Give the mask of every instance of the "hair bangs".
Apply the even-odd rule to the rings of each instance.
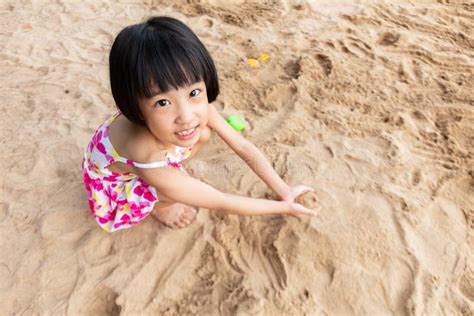
[[[140,80],[138,89],[144,97],[149,98],[159,93],[165,93],[173,88],[176,89],[187,86],[206,79],[205,61],[200,58],[199,54],[191,50],[187,50],[180,44],[172,41],[168,38],[159,37],[147,42],[144,50],[145,58],[142,59],[146,61],[141,72],[145,76]]]

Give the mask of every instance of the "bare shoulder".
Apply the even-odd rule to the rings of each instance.
[[[165,159],[166,155],[166,152],[158,147],[156,140],[146,127],[139,126],[129,121],[121,114],[117,119],[113,121],[109,127],[109,138],[114,148],[120,156],[141,163],[147,163]]]

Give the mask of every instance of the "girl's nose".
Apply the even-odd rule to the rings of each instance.
[[[192,108],[188,103],[184,102],[179,104],[178,109],[178,113],[176,121],[179,124],[185,125],[192,122],[194,118],[194,114]]]

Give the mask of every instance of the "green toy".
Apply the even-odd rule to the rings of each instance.
[[[244,120],[241,116],[237,115],[229,115],[226,119],[226,120],[236,131],[241,132],[246,128],[246,124]]]

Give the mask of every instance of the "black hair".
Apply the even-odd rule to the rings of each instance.
[[[183,23],[171,17],[161,16],[149,18],[146,22],[125,27],[117,36],[112,46],[109,57],[111,90],[116,104],[122,114],[134,123],[145,126],[138,105],[139,98],[149,98],[158,92],[165,93],[171,89],[186,86],[202,80],[206,86],[208,101],[213,102],[219,94],[219,88],[217,72],[213,61],[208,51],[192,30]]]

